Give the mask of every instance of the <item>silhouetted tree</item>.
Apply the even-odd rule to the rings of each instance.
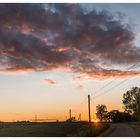
[[[96,115],[98,119],[102,122],[104,120],[106,120],[107,109],[106,105],[101,104],[101,105],[96,106],[96,111],[97,111]]]
[[[107,115],[108,119],[114,122],[116,122],[118,112],[120,111],[117,110],[113,110],[107,113],[109,114]]]
[[[128,121],[126,122],[130,121],[134,121],[134,119],[129,113],[123,112],[119,112],[119,110],[112,110],[106,114],[108,114],[107,117],[108,115],[108,120],[111,120],[113,122],[125,122]]]
[[[134,116],[138,119],[140,120],[140,88],[138,87],[134,87],[132,88],[126,92],[123,96],[123,101],[125,112],[126,112]]]

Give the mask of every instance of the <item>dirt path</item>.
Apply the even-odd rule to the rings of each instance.
[[[109,135],[108,133],[107,137],[136,137],[137,135],[132,128],[130,128],[127,124],[119,123],[117,124],[110,124],[110,125],[115,127],[114,130],[115,131],[112,131]]]

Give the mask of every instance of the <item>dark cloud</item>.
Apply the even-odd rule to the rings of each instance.
[[[79,4],[0,4],[0,27],[0,66],[1,70],[9,71],[24,70],[45,71],[58,68],[67,68],[73,72],[79,73],[91,76],[99,79],[102,78],[106,78],[114,76],[118,76],[118,77],[139,75],[139,71],[130,71],[119,69],[114,69],[115,66],[129,66],[135,63],[140,61],[140,49],[134,46],[133,42],[135,38],[135,34],[134,34],[132,29],[129,25],[125,25],[121,22],[122,18],[115,18],[112,14],[107,11],[103,11],[97,12],[96,10],[88,11],[81,8]]]
[[[4,29],[0,29],[0,44],[1,42],[0,48],[1,60],[3,63],[3,67],[5,64],[6,68],[7,69],[11,70],[18,69],[32,69],[36,70],[36,71],[49,69],[57,67],[62,65],[66,63],[67,62],[71,61],[71,57],[70,59],[64,52],[58,52],[50,48],[51,47],[53,48],[53,46],[47,46],[46,44],[36,37],[35,37],[31,35],[25,35],[15,30]]]

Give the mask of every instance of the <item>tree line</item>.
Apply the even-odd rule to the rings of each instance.
[[[127,121],[125,122],[134,121],[140,121],[140,88],[138,87],[133,87],[125,93],[123,95],[123,100],[122,100],[124,111],[122,112],[118,111],[120,110],[115,110],[107,111],[107,108],[105,104],[103,104],[96,106],[96,112],[97,110],[96,114],[97,118],[101,121],[99,122],[123,122]]]

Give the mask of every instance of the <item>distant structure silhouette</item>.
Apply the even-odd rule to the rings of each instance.
[[[78,117],[78,121],[81,121],[81,112]]]

